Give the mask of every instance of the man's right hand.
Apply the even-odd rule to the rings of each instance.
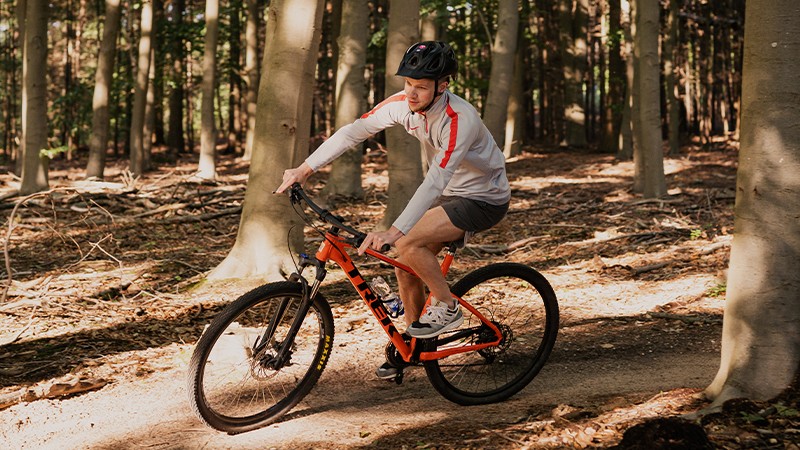
[[[296,168],[288,169],[284,171],[282,184],[272,193],[279,194],[285,192],[290,186],[296,183],[304,184],[307,179],[313,172],[313,169],[304,162]]]

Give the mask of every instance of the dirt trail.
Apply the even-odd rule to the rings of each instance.
[[[100,391],[70,399],[42,401],[16,406],[0,414],[0,447],[25,449],[44,448],[166,448],[170,449],[195,448],[400,448],[404,445],[413,448],[419,445],[463,447],[520,447],[501,434],[504,427],[528,421],[561,405],[568,405],[590,416],[641,402],[659,393],[679,388],[704,388],[718,368],[718,351],[704,352],[655,352],[632,359],[624,353],[611,353],[595,359],[571,358],[556,351],[551,361],[529,387],[509,401],[500,404],[475,407],[459,407],[441,398],[430,386],[422,369],[412,369],[401,386],[372,379],[372,373],[380,355],[377,351],[361,357],[361,363],[347,359],[353,357],[344,352],[334,352],[329,367],[311,394],[280,423],[242,435],[230,436],[204,427],[189,411],[183,384],[184,372],[180,366],[147,377],[119,382]]]

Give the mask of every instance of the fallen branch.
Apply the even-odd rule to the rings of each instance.
[[[490,254],[500,254],[510,252],[524,247],[537,240],[549,237],[549,235],[545,235],[541,236],[535,236],[516,241],[507,245],[468,245],[467,248],[472,249],[476,249],[482,252]]]
[[[214,212],[197,215],[174,216],[157,222],[166,223],[185,223],[200,222],[234,214],[240,213],[242,209],[241,205],[233,207]]]

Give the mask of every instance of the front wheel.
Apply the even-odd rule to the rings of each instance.
[[[325,367],[333,343],[334,327],[330,306],[320,295],[316,296],[308,307],[303,308],[303,286],[299,283],[279,282],[265,285],[250,291],[226,307],[214,318],[197,343],[189,365],[188,385],[191,407],[203,422],[215,429],[233,434],[259,428],[275,421],[292,408],[311,390]],[[293,323],[299,326],[293,338],[287,335]]]
[[[549,283],[539,272],[525,265],[513,263],[500,263],[486,266],[469,273],[451,288],[452,292],[474,307],[500,330],[503,336],[499,345],[476,351],[455,354],[446,358],[424,362],[427,375],[435,389],[447,399],[462,405],[486,404],[505,400],[528,385],[544,365],[554,345],[558,331],[559,313],[555,294]],[[454,345],[474,344],[496,341],[496,334],[463,306],[464,324],[458,329],[433,339],[438,351]]]

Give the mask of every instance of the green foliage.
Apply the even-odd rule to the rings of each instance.
[[[711,288],[706,291],[706,296],[715,298],[725,296],[727,287],[725,283],[723,283],[715,286]]]
[[[66,145],[47,149],[41,149],[39,153],[40,157],[45,157],[52,160],[53,159],[60,154],[65,153],[70,149]]]

